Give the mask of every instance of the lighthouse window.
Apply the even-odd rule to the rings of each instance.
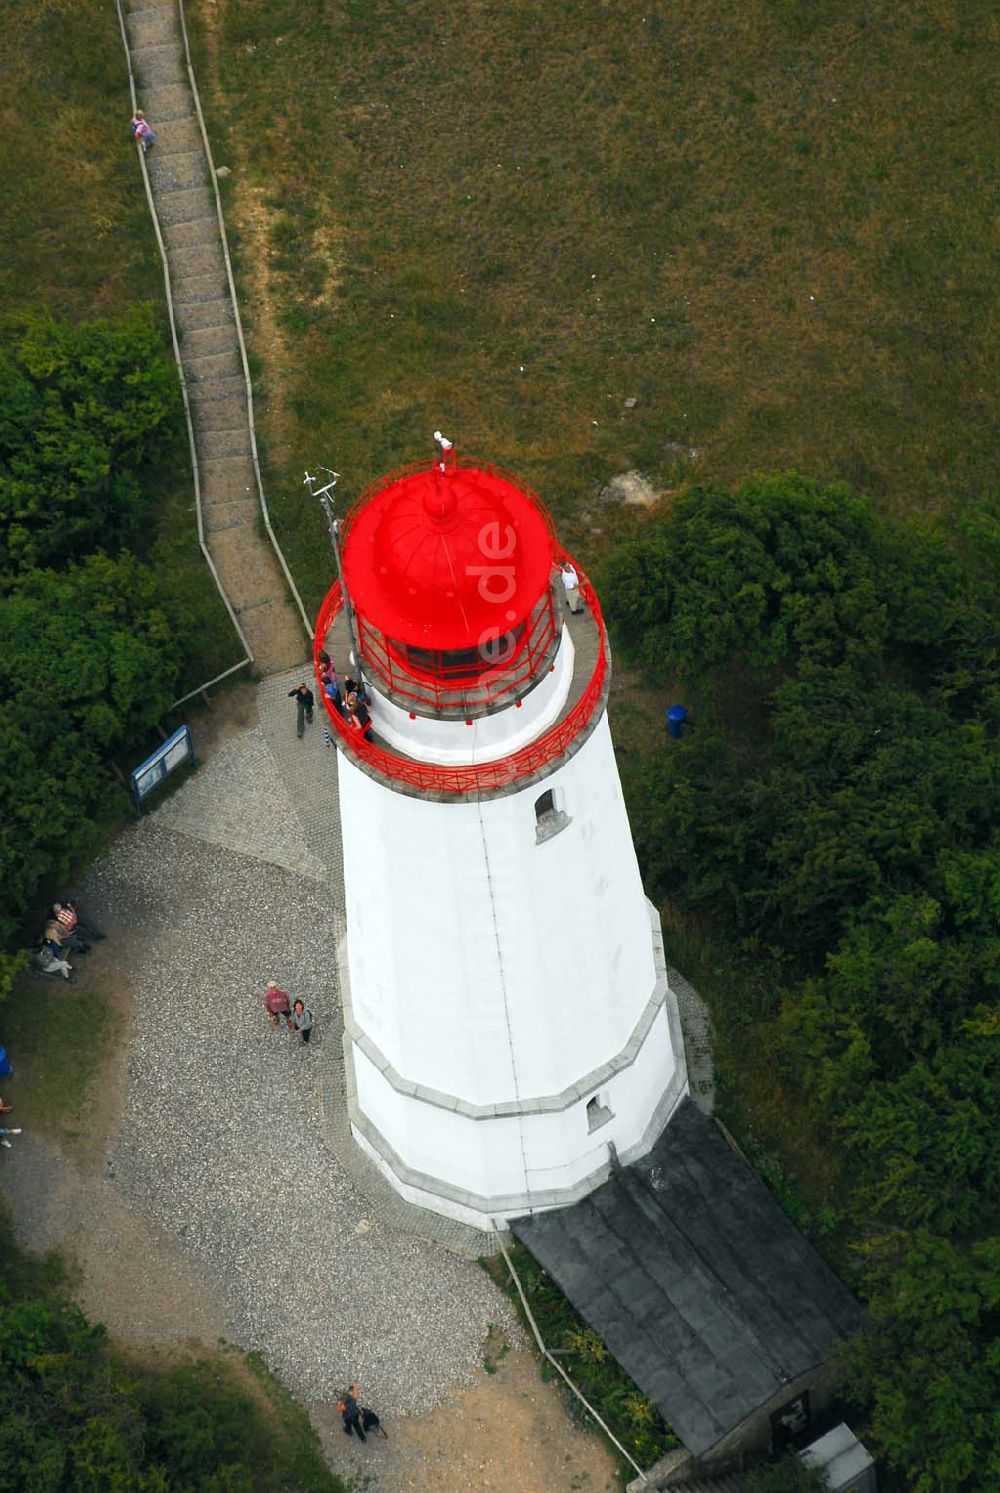
[[[610,1107],[601,1104],[599,1097],[595,1096],[587,1102],[586,1108],[588,1124],[588,1131],[592,1133],[610,1121],[613,1117],[613,1112]]]
[[[535,813],[536,843],[540,844],[550,839],[570,823],[570,819],[565,810],[564,795],[561,789],[555,788],[544,791],[535,801],[534,807]]]
[[[535,801],[535,808],[536,820],[540,821],[545,815],[554,813],[556,809],[554,790],[548,790]]]

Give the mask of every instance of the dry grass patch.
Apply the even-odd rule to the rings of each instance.
[[[303,464],[327,458],[354,494],[383,469],[422,450],[438,424],[471,450],[517,466],[547,496],[571,541],[590,551],[579,509],[612,474],[638,466],[661,490],[709,476],[731,481],[753,470],[796,465],[821,478],[844,477],[899,510],[925,511],[959,501],[992,482],[998,451],[992,416],[998,336],[993,305],[995,180],[984,123],[992,109],[987,57],[996,17],[976,0],[945,16],[931,0],[900,8],[886,0],[853,13],[819,0],[607,5],[503,0],[433,6],[422,0],[346,0],[305,10],[288,0],[198,0],[191,6],[212,130],[236,172],[236,213],[251,190],[267,197],[267,223],[241,220],[243,258],[268,260],[268,288],[281,336],[254,343],[274,398],[263,422],[274,505],[297,571],[314,600],[330,573],[320,522],[299,489]],[[694,465],[678,459],[676,444],[700,449]]]

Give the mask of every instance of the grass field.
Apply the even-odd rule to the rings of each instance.
[[[38,1128],[63,1144],[78,1145],[88,1126],[87,1097],[96,1072],[101,1070],[111,1017],[111,1009],[102,995],[53,980],[24,978],[2,1006],[2,1039],[12,1057],[16,1070],[0,1087],[3,1097],[17,1106],[10,1123],[30,1129]]]
[[[5,13],[0,85],[0,314],[47,311],[73,321],[112,317],[137,301],[151,301],[169,347],[162,269],[128,125],[131,109],[125,56],[113,0],[26,0]],[[189,661],[184,687],[189,689],[237,660],[242,653],[198,550],[186,437],[178,440],[175,465],[158,492],[159,523],[147,554],[198,621],[199,649]]]
[[[288,0],[187,0],[217,159],[233,167],[229,197],[263,397],[261,415],[272,501],[295,567],[313,603],[331,569],[322,530],[300,487],[303,466],[324,460],[341,471],[348,496],[395,462],[423,453],[438,425],[465,449],[516,467],[543,493],[586,560],[606,542],[609,519],[589,513],[595,492],[616,472],[639,467],[665,492],[694,480],[793,466],[818,477],[843,477],[902,514],[945,509],[996,480],[996,177],[992,153],[990,43],[997,40],[996,10],[981,0],[843,5],[827,0],[624,0],[489,0],[431,5],[425,0],[357,0],[305,7]]]

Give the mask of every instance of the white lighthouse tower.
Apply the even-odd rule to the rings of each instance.
[[[348,932],[340,959],[349,1112],[355,1138],[405,1198],[476,1226],[575,1201],[605,1180],[616,1157],[624,1164],[650,1149],[688,1087],[676,1004],[666,978],[658,918],[642,889],[605,714],[611,662],[598,600],[580,569],[578,594],[542,502],[514,476],[487,465],[460,465],[447,445],[439,459],[392,474],[364,494],[340,526],[342,576],[325,600],[316,631],[316,654],[327,648],[342,675],[360,669],[370,696],[371,724],[326,702],[336,732]]]

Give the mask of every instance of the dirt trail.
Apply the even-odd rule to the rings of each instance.
[[[396,1420],[388,1427],[388,1441],[374,1435],[363,1445],[343,1434],[338,1415],[325,1405],[310,1408],[334,1468],[349,1481],[354,1477],[366,1493],[544,1493],[615,1493],[620,1487],[612,1457],[592,1433],[571,1422],[554,1385],[541,1382],[533,1353],[516,1349],[502,1359],[491,1374],[483,1373],[473,1385],[459,1390],[447,1403],[426,1414]]]

